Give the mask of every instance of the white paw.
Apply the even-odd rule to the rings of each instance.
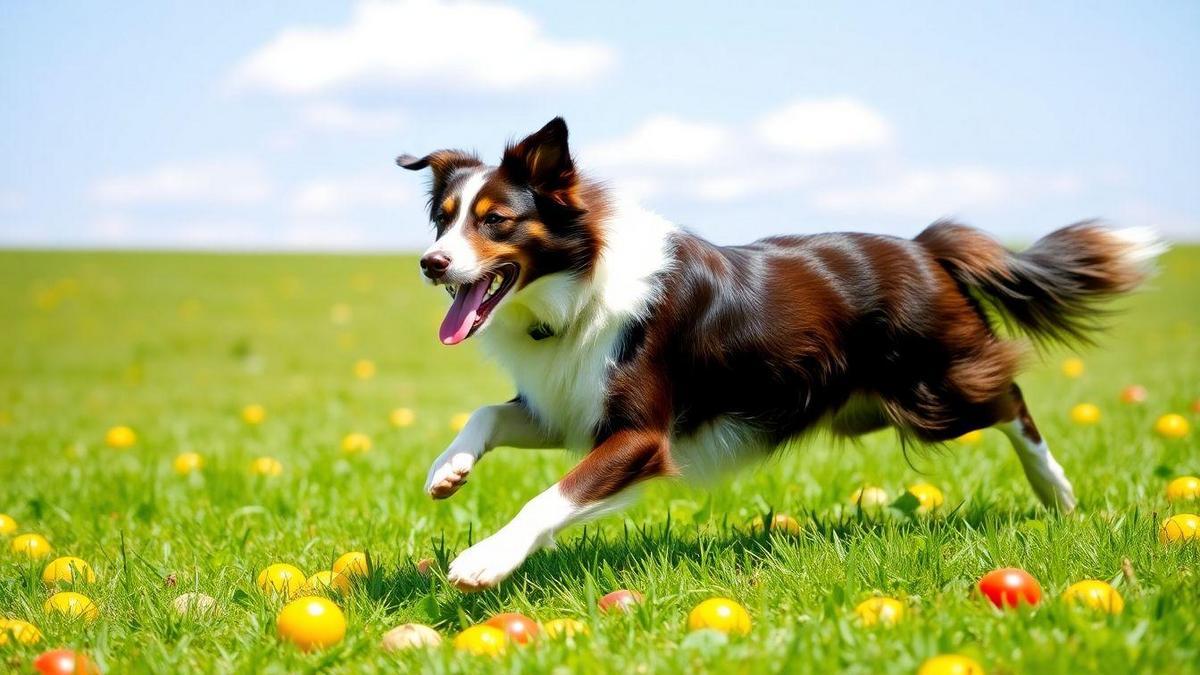
[[[532,547],[527,543],[499,533],[478,543],[464,551],[451,562],[447,574],[448,580],[462,591],[473,592],[493,587],[506,578],[521,565],[528,556]]]
[[[455,493],[467,480],[476,458],[468,453],[459,452],[451,454],[444,454],[437,459],[429,471],[424,490],[432,497],[436,499],[444,499]]]

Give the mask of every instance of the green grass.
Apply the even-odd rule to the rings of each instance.
[[[67,645],[90,652],[108,672],[413,672],[802,672],[911,673],[929,655],[953,651],[973,655],[993,673],[1200,671],[1200,545],[1161,546],[1155,532],[1164,515],[1200,506],[1168,505],[1162,495],[1168,474],[1200,473],[1200,418],[1189,406],[1200,394],[1200,248],[1169,253],[1153,288],[1131,300],[1099,347],[1081,352],[1088,371],[1077,380],[1059,374],[1063,352],[1049,353],[1021,379],[1035,416],[1081,497],[1078,516],[1054,517],[1038,507],[1003,436],[990,430],[980,444],[904,454],[890,433],[839,446],[819,439],[715,487],[655,484],[632,511],[563,534],[558,550],[540,552],[498,590],[466,596],[413,568],[419,558],[447,559],[501,524],[572,465],[564,453],[501,449],[485,458],[462,491],[447,502],[432,502],[421,493],[427,466],[452,438],[451,415],[512,396],[510,385],[470,344],[446,349],[435,338],[446,297],[419,284],[414,260],[406,257],[223,256],[0,252],[0,511],[51,540],[57,554],[81,555],[101,577],[87,592],[100,607],[101,618],[89,627],[45,616],[40,567],[0,551],[0,615],[31,620],[46,634],[41,646],[0,646],[0,669],[21,670],[47,646]],[[349,635],[337,648],[305,655],[277,641],[274,620],[278,605],[259,594],[252,579],[269,562],[291,562],[311,574],[354,548],[369,551],[377,571],[345,601]],[[576,617],[591,625],[591,637],[518,651],[496,661],[457,654],[450,648],[388,656],[377,647],[381,632],[405,621],[432,624],[446,637],[503,609],[542,619]],[[861,483],[881,485],[894,495],[918,479],[939,484],[948,500],[939,516],[859,518],[843,503]],[[1043,582],[1047,602],[1035,611],[998,614],[971,595],[980,574],[1001,565],[1021,565]],[[724,645],[685,633],[688,609],[712,594],[737,598],[754,617],[752,634]],[[1122,616],[1097,617],[1069,610],[1055,599],[1066,586],[1085,577],[1113,580],[1128,603]],[[853,621],[853,605],[877,592],[901,597],[911,609],[906,621],[889,630],[864,630]],[[796,515],[807,527],[797,539],[749,534],[746,521],[769,509]],[[177,619],[169,609],[173,596],[196,589],[217,597],[221,611],[212,619]],[[596,615],[594,597],[618,587],[639,589],[648,601],[628,617]],[[1151,433],[1155,417],[1169,410],[1186,414],[1194,429],[1185,440],[1163,441]],[[136,428],[140,441],[128,451],[105,448],[104,432],[117,423]],[[1083,400],[1099,404],[1104,419],[1092,429],[1072,425],[1067,411]],[[353,430],[371,434],[375,447],[364,456],[343,457],[339,439]],[[170,461],[183,451],[200,452],[208,464],[200,475],[177,476]],[[277,479],[251,477],[247,465],[261,454],[277,457],[287,468]],[[254,401],[268,408],[266,423],[251,428],[239,421],[239,408]],[[1151,392],[1143,407],[1120,404],[1118,391],[1136,381]],[[413,427],[392,428],[387,415],[397,405],[417,411]],[[360,357],[376,361],[378,376],[364,382],[351,374]],[[335,305],[350,307],[350,318],[335,323]],[[1126,559],[1136,577],[1121,574]]]

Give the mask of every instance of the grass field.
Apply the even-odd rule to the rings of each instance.
[[[469,343],[446,349],[435,339],[446,296],[419,285],[415,259],[400,257],[51,253],[0,252],[0,512],[49,539],[58,555],[78,555],[93,564],[99,581],[85,590],[101,611],[90,626],[45,615],[41,566],[0,551],[0,617],[28,619],[46,634],[40,645],[0,645],[0,670],[22,671],[41,650],[61,644],[88,651],[107,672],[485,672],[793,672],[912,673],[926,657],[943,652],[968,653],[993,673],[1200,672],[1200,544],[1161,546],[1156,535],[1164,515],[1200,508],[1164,500],[1168,476],[1200,473],[1200,416],[1191,406],[1200,395],[1200,248],[1176,248],[1151,289],[1128,302],[1100,346],[1079,352],[1087,370],[1076,379],[1059,372],[1067,352],[1048,352],[1021,380],[1035,417],[1074,482],[1081,503],[1077,516],[1054,517],[1038,507],[1003,436],[989,430],[978,444],[905,454],[887,432],[844,446],[817,440],[715,487],[655,484],[636,509],[562,535],[558,549],[539,553],[500,589],[468,596],[416,571],[414,561],[431,556],[441,562],[499,526],[573,463],[564,453],[500,449],[483,460],[464,489],[448,501],[434,503],[421,493],[428,464],[452,439],[451,416],[513,395],[509,385]],[[276,603],[253,584],[257,572],[271,562],[291,562],[310,574],[355,549],[369,551],[376,570],[343,601],[350,627],[345,642],[322,652],[303,654],[275,637]],[[384,630],[406,621],[432,624],[447,638],[498,611],[520,611],[540,620],[572,616],[591,626],[590,636],[515,650],[495,661],[442,649],[387,655],[377,645]],[[856,486],[873,483],[896,495],[920,480],[942,488],[947,504],[935,515],[859,517],[846,501]],[[1038,610],[999,614],[971,593],[980,574],[1003,565],[1023,566],[1042,582],[1046,598]],[[688,637],[685,617],[694,605],[713,594],[736,598],[753,616],[752,633],[724,644],[705,633]],[[1120,616],[1100,616],[1072,610],[1056,598],[1067,585],[1087,577],[1113,581],[1128,603]],[[877,592],[901,598],[910,609],[905,620],[889,629],[859,627],[852,608]],[[746,522],[769,510],[795,515],[806,527],[799,537],[750,533]],[[598,615],[594,598],[621,586],[640,590],[647,600],[631,615]],[[177,618],[170,601],[183,591],[203,591],[219,600],[215,616]],[[1183,440],[1162,440],[1153,434],[1154,419],[1166,412],[1184,413],[1193,429]],[[124,451],[105,447],[105,431],[116,424],[134,428],[138,443]],[[1072,424],[1068,410],[1081,401],[1099,405],[1101,422],[1089,427]],[[285,468],[278,477],[251,476],[248,466],[258,456],[275,456]],[[171,460],[189,450],[204,456],[203,471],[177,476]],[[339,444],[352,431],[371,436],[371,451],[347,457]],[[1121,404],[1118,392],[1136,382],[1150,391],[1144,405]],[[251,402],[265,406],[266,419],[256,427],[242,422],[240,410]],[[393,427],[388,413],[399,406],[416,412],[412,426]],[[356,377],[355,362],[372,360],[374,377]]]

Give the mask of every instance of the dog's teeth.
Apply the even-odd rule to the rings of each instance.
[[[456,297],[457,289],[456,285],[446,285],[446,290],[451,297]]]
[[[503,279],[502,275],[497,274],[493,276],[487,295],[490,296],[495,294],[499,289],[502,285]]]

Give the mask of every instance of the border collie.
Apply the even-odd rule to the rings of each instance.
[[[403,169],[432,169],[429,212],[437,239],[419,260],[426,280],[444,286],[453,300],[440,328],[440,341],[452,346],[474,336],[516,382],[515,399],[479,409],[429,471],[425,490],[437,500],[455,494],[484,454],[496,447],[579,449],[587,453],[560,481],[527,503],[505,527],[461,553],[448,568],[449,580],[464,591],[494,587],[565,527],[627,504],[636,485],[651,478],[710,474],[744,459],[764,456],[819,427],[848,438],[891,426],[905,439],[938,444],[979,428],[996,427],[1009,437],[1035,494],[1046,506],[1070,512],[1077,502],[1071,485],[1036,426],[1014,378],[1022,359],[1022,343],[1002,339],[992,325],[1000,318],[1037,341],[1086,341],[1103,312],[1098,303],[1136,288],[1163,247],[1148,230],[1111,230],[1089,221],[1052,232],[1022,253],[1012,253],[980,230],[941,220],[911,239],[852,233],[770,237],[744,246],[717,246],[611,193],[578,173],[570,152],[566,122],[558,118],[506,150],[497,167],[456,149],[396,158]]]

